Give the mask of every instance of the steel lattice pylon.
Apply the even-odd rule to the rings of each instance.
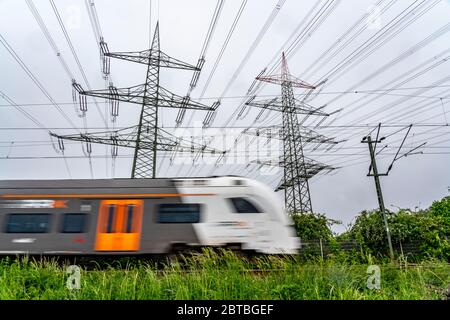
[[[285,190],[285,200],[286,210],[291,214],[312,212],[311,198],[308,180],[310,178],[322,170],[332,170],[333,168],[310,159],[305,158],[303,148],[304,144],[313,141],[321,143],[338,143],[335,141],[329,140],[322,136],[318,135],[315,137],[313,131],[308,131],[300,125],[297,114],[325,116],[329,115],[319,110],[323,108],[314,108],[310,106],[303,101],[299,101],[294,97],[293,87],[314,90],[316,87],[290,75],[284,52],[282,58],[282,67],[281,74],[268,76],[259,76],[255,79],[262,81],[281,85],[281,102],[279,98],[256,102],[253,97],[245,104],[247,105],[282,112],[282,130],[279,130],[283,143],[283,158],[274,162],[269,161],[269,165],[275,164],[284,167],[284,176],[276,190]],[[307,134],[306,140],[303,142],[303,135]]]
[[[108,99],[111,103],[112,114],[118,115],[118,101],[142,105],[139,122],[137,126],[129,128],[124,132],[114,131],[109,133],[110,138],[105,138],[105,133],[100,133],[89,134],[73,135],[57,135],[52,132],[51,136],[57,137],[60,141],[65,140],[84,141],[89,144],[95,143],[134,148],[134,154],[131,178],[156,178],[156,162],[158,150],[167,151],[180,148],[189,148],[181,144],[172,136],[158,127],[158,114],[159,108],[179,108],[212,111],[218,106],[211,107],[190,100],[188,96],[184,97],[178,96],[163,88],[159,82],[160,68],[169,68],[189,70],[200,73],[203,64],[201,60],[194,66],[173,58],[169,56],[160,50],[159,23],[157,23],[150,49],[136,52],[124,52],[110,53],[108,47],[103,41],[101,48],[103,59],[104,73],[109,74],[109,57],[147,65],[147,72],[145,84],[124,88],[115,88],[111,83],[108,89],[84,91],[81,86],[74,81],[72,86],[80,95],[80,104],[86,104],[86,96],[98,97]],[[191,146],[190,151],[195,150],[205,151],[205,146],[199,148]]]

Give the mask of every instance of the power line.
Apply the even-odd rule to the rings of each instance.
[[[58,104],[54,100],[45,88],[23,61],[20,57],[0,33],[0,42],[19,65],[22,69],[39,89],[50,102],[52,106],[54,106],[58,111],[72,127],[77,127],[70,118]]]
[[[225,40],[215,61],[212,69],[208,77],[200,95],[201,98],[205,93],[208,88],[211,81],[215,73],[220,62],[227,47],[234,32],[239,21],[246,6],[247,2],[247,0],[243,0],[240,6],[231,26],[229,30]]]
[[[79,59],[72,42],[68,33],[64,25],[64,23],[55,4],[53,0],[50,0],[50,2],[54,12],[62,31],[67,42],[81,74],[89,90],[92,90],[88,79]],[[94,102],[96,106],[98,112],[106,126],[108,126],[107,122],[104,116],[101,111],[99,106],[96,100],[94,98]]]
[[[391,94],[387,92],[408,90],[425,89],[448,88],[450,87],[450,85],[435,85],[433,86],[426,86],[404,87],[400,88],[378,89],[357,90],[349,91],[331,91],[321,92],[317,95],[325,95],[346,94],[350,95],[369,94],[375,94],[393,96],[397,96],[417,98],[436,99],[450,100],[450,97],[442,95],[427,96],[408,94]],[[20,105],[23,107],[36,106],[51,106],[54,104],[48,103],[21,103]],[[248,98],[248,95],[234,95],[232,96],[226,96],[220,97],[223,99],[237,99]],[[199,100],[217,100],[220,96],[210,96],[212,97],[194,98],[192,99]],[[61,106],[68,105],[73,105],[73,100],[72,102],[66,101],[68,102],[57,102],[57,104]],[[279,95],[273,94],[262,94],[257,97],[274,97]],[[299,98],[304,97],[307,93],[299,93],[294,95]],[[13,106],[13,104],[0,104],[0,107],[8,107]],[[95,103],[87,101],[86,103],[89,104]]]

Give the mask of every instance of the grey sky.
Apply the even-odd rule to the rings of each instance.
[[[321,92],[308,103],[317,107],[327,104],[325,111],[330,112],[343,108],[341,112],[324,121],[317,131],[324,135],[346,140],[333,151],[313,150],[314,145],[305,148],[308,157],[342,168],[329,175],[319,175],[311,180],[313,210],[348,223],[359,211],[377,207],[377,202],[373,179],[366,176],[369,160],[367,146],[359,142],[379,121],[388,124],[422,124],[413,128],[405,144],[405,151],[428,140],[424,154],[404,158],[396,163],[389,176],[382,179],[386,205],[424,208],[447,194],[450,183],[450,127],[427,127],[423,124],[444,125],[450,118],[449,93],[450,34],[447,29],[421,47],[414,46],[450,23],[450,1],[413,1],[341,0],[316,29],[305,32],[302,44],[288,57],[289,67],[292,74],[310,83],[317,83],[343,61],[380,35],[380,39],[357,56],[355,62],[331,76]],[[0,33],[78,128],[84,127],[72,104],[71,81],[36,22],[25,1],[0,0]],[[69,174],[62,159],[17,159],[17,157],[59,157],[51,145],[47,131],[39,128],[0,96],[0,179],[68,179]],[[333,2],[321,1],[287,0],[251,56],[223,98],[213,126],[220,127],[229,120],[231,126],[244,128],[251,125],[259,111],[251,108],[242,120],[230,116],[240,104],[250,85],[264,67],[273,67],[273,58],[301,22],[306,21],[293,38],[302,32],[313,15],[306,14],[315,7],[313,14]],[[161,49],[169,55],[196,65],[216,3],[212,0],[152,0],[152,31],[159,18],[160,26]],[[111,51],[131,51],[147,49],[149,44],[149,20],[150,2],[142,0],[115,1],[96,0],[95,5],[102,31]],[[281,1],[248,0],[240,19],[202,101],[210,105],[220,96],[274,8]],[[60,134],[76,132],[52,105],[34,105],[49,104],[48,100],[4,48],[0,45],[0,90],[46,127]],[[105,83],[101,76],[99,53],[84,0],[54,0],[92,89],[104,88]],[[256,165],[227,165],[216,168],[200,164],[196,167],[169,165],[170,161],[162,156],[159,161],[159,176],[223,174],[247,175],[276,186],[279,175],[261,175]],[[228,0],[224,5],[206,56],[206,63],[191,98],[199,98],[242,1]],[[78,82],[87,88],[48,0],[33,1],[61,53]],[[144,83],[146,67],[123,61],[111,60],[111,75],[115,86],[124,87]],[[72,178],[91,178],[88,158],[69,158],[84,155],[80,143],[67,143],[65,153]],[[178,95],[186,95],[192,75],[189,71],[161,70],[161,84]],[[136,125],[140,106],[122,103],[116,127]],[[386,142],[389,146],[380,155],[380,168],[386,170],[405,131],[389,137]],[[112,178],[111,160],[93,157],[92,161],[94,178]],[[88,128],[105,128],[95,104],[90,102],[86,120]],[[131,158],[116,159],[114,177],[128,177],[131,169]],[[348,30],[350,34],[331,49],[336,50],[349,39],[348,45],[341,51],[313,64],[326,51]],[[169,130],[174,127],[177,111],[164,109],[161,113],[162,125]],[[370,24],[364,17],[378,1],[381,16]],[[280,86],[266,84],[258,96],[280,94]],[[281,117],[274,112],[267,115],[266,120],[255,125],[281,124]],[[110,149],[104,146],[93,145],[93,156],[110,155]],[[420,4],[414,14],[395,24],[396,17]],[[191,126],[204,119],[205,112],[195,112]],[[401,127],[388,126],[382,129],[383,136],[394,132]],[[312,128],[321,118],[310,118],[304,123]],[[362,18],[361,33],[350,27]],[[132,149],[119,149],[119,156],[131,155]],[[99,109],[104,113],[106,104],[98,99]],[[374,94],[373,90],[391,90],[381,94]],[[184,122],[185,126],[191,114],[188,110]],[[419,18],[406,25],[413,15]],[[35,128],[30,130],[6,128]],[[356,126],[373,125],[366,128]]]

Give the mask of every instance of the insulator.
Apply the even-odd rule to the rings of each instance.
[[[256,95],[254,95],[248,99],[245,104],[245,105],[249,105],[256,97]]]
[[[180,109],[177,115],[176,122],[176,126],[179,127],[182,123],[183,122],[186,110],[187,109],[184,108]]]
[[[255,122],[260,122],[261,120],[260,121],[261,116],[265,113],[266,109],[261,109],[256,118],[255,117]],[[266,113],[266,117],[264,118],[267,118],[268,113]]]
[[[119,97],[117,88],[112,85],[112,83],[111,82],[108,88],[111,96],[109,99],[111,108],[111,115],[114,120],[119,114]]]
[[[216,112],[212,110],[209,110],[203,122],[203,127],[208,127],[213,121],[216,115]]]
[[[326,118],[327,120],[327,116],[325,116],[314,126],[316,127],[320,126],[325,120]]]
[[[186,96],[184,96],[182,100],[181,106],[183,107],[187,107],[186,106],[190,101],[190,96],[188,95]]]
[[[83,91],[83,89],[80,84],[78,84],[73,78],[72,81],[72,86],[78,93],[82,93]]]
[[[90,140],[91,139],[87,136],[83,135],[81,136],[85,141],[86,148],[85,149],[84,144],[81,144],[82,148],[82,150],[85,156],[90,157],[90,156],[92,152],[92,148]]]
[[[74,103],[77,103],[77,97],[78,93],[76,89],[73,87],[72,88],[72,98]]]
[[[190,86],[190,90],[193,90],[196,86],[199,79],[200,73],[200,71],[195,71],[192,79],[191,80]]]
[[[315,151],[323,144],[319,143],[311,150],[313,151]]]
[[[190,96],[188,95],[184,97],[183,98],[181,104],[181,108],[178,113],[177,116],[176,121],[176,125],[177,127],[182,124],[185,115],[186,109],[187,104],[190,102]]]
[[[307,114],[299,123],[300,127],[301,126],[306,122],[309,117],[310,117],[311,113]]]
[[[83,115],[87,112],[88,108],[87,107],[87,101],[86,96],[80,94],[79,100],[79,104],[80,110],[81,111]]]
[[[60,137],[58,137],[58,146],[62,153],[63,152],[64,154],[65,149],[64,142],[62,138]]]
[[[197,71],[201,71],[201,69],[202,69],[205,62],[205,61],[204,57],[201,57],[198,61],[196,68],[199,70]]]
[[[221,104],[221,100],[217,100],[211,107],[211,109],[215,111]]]
[[[110,59],[108,55],[109,54],[109,50],[106,42],[103,41],[103,38],[101,38],[101,40],[99,43],[100,47],[100,51],[102,62],[102,71],[104,75],[109,75],[110,73]]]
[[[86,150],[89,155],[92,153],[92,147],[91,142],[89,138],[86,138]]]
[[[112,144],[113,142],[111,149],[111,156],[114,158],[118,156],[118,146],[117,135],[112,135],[111,138]]]
[[[64,145],[62,140],[60,143],[60,139],[63,140],[60,137],[55,135],[50,132],[49,132],[52,145],[52,146],[55,151],[55,152],[59,154],[59,153],[64,151]],[[58,140],[56,144],[53,138],[56,136],[57,140]]]
[[[250,110],[250,108],[249,108],[244,105],[237,117],[239,119],[244,119],[249,114]]]
[[[265,72],[267,68],[267,67],[263,69],[258,75],[252,83],[247,92],[247,94],[251,94],[250,93],[253,89],[257,82],[259,77],[261,77]]]
[[[324,150],[327,152],[329,151],[333,148],[335,148],[333,147],[337,144],[332,144]]]

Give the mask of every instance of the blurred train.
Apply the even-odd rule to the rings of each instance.
[[[112,255],[162,254],[189,248],[230,246],[241,250],[269,254],[294,254],[298,252],[300,244],[290,219],[284,212],[281,202],[272,190],[262,183],[243,177],[212,177],[210,178],[160,179],[67,180],[28,180],[0,181],[0,255],[22,254],[41,255]]]

